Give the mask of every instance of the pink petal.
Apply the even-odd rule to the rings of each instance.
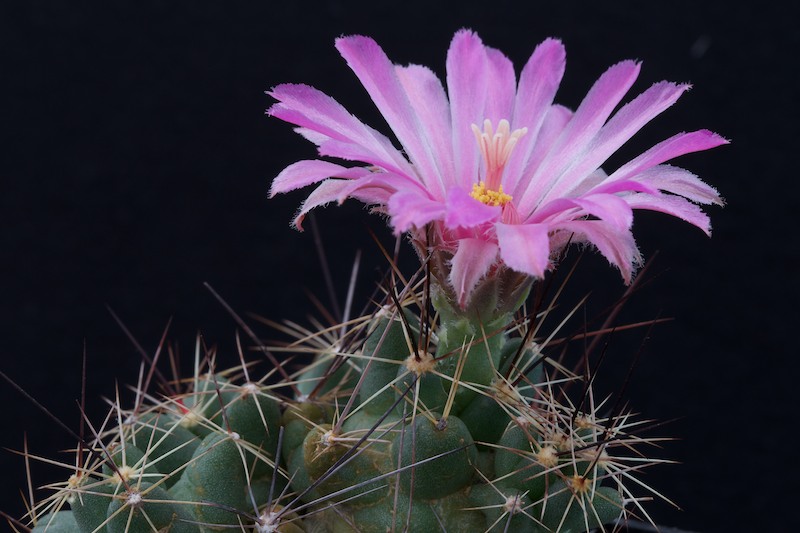
[[[607,260],[619,269],[626,283],[630,283],[634,266],[641,264],[641,258],[630,230],[616,231],[605,222],[601,220],[574,220],[559,223],[557,228],[575,234],[572,242],[588,242],[594,245]]]
[[[634,180],[621,180],[613,182],[602,183],[586,191],[586,194],[614,194],[622,192],[645,192],[651,194],[658,194],[658,189],[653,187],[646,183]]]
[[[538,45],[521,72],[511,125],[512,129],[528,128],[528,132],[519,141],[506,168],[506,189],[513,191],[531,155],[533,147],[537,145],[540,130],[562,79],[565,67],[565,51],[562,43],[555,39],[548,39]]]
[[[267,110],[268,114],[335,140],[360,146],[365,153],[371,154],[369,159],[364,161],[401,173],[412,173],[409,163],[386,137],[362,123],[331,97],[310,86],[298,84],[281,84],[267,93],[280,101]]]
[[[498,249],[498,245],[489,241],[473,238],[459,240],[457,250],[453,257],[450,275],[450,281],[456,293],[459,305],[464,309],[467,305],[471,292],[490,267],[495,263]]]
[[[606,181],[626,179],[638,174],[651,167],[684,154],[710,149],[728,143],[726,139],[708,130],[700,130],[695,132],[685,133],[680,133],[654,146],[610,175]]]
[[[489,206],[478,201],[473,198],[462,189],[458,187],[454,187],[448,193],[446,202],[447,212],[445,219],[445,225],[449,228],[457,228],[459,227],[470,228],[478,226],[487,222],[496,220],[502,215],[502,208],[498,206]]]
[[[477,35],[471,31],[461,30],[455,34],[448,51],[446,63],[448,92],[450,99],[453,142],[453,151],[456,184],[468,187],[477,181],[478,173],[479,153],[471,127],[473,123],[480,127],[483,123],[488,86],[489,67],[485,47]]]
[[[588,175],[582,178],[575,188],[571,190],[569,196],[578,197],[594,192],[594,189],[602,184],[608,176],[606,172],[601,168],[597,168]]]
[[[703,230],[709,237],[711,233],[710,219],[698,206],[679,196],[669,195],[662,195],[655,196],[642,193],[637,194],[625,197],[625,201],[634,209],[646,209],[665,213],[679,218]]]
[[[515,72],[512,62],[503,54],[494,48],[486,47],[488,66],[488,81],[486,105],[484,113],[484,119],[489,119],[496,126],[501,119],[511,120],[517,85]],[[475,124],[482,127],[482,123]]]
[[[546,270],[549,265],[550,247],[547,224],[522,224],[514,225],[498,223],[495,225],[501,258],[508,267],[516,271],[526,273],[539,278],[543,277]]]
[[[427,195],[427,192],[416,182],[404,176],[400,175],[382,172],[372,173],[357,180],[352,180],[350,185],[341,190],[337,200],[340,204],[348,197],[355,197],[366,203],[371,203],[386,204],[391,196],[399,191],[405,191],[412,190],[418,194]]]
[[[348,168],[325,161],[319,160],[302,160],[288,166],[274,179],[269,194],[270,198],[277,194],[293,190],[319,182],[330,177],[336,177],[354,179],[370,174],[369,170],[362,167]]]
[[[552,225],[556,225],[565,220],[573,220],[590,215],[602,219],[610,225],[617,231],[627,230],[631,227],[633,218],[630,206],[623,198],[610,194],[594,194],[575,198],[557,198],[540,207],[524,222],[529,223],[536,223],[547,222]]]
[[[548,108],[540,129],[537,140],[529,155],[523,171],[518,175],[507,170],[505,183],[509,185],[508,189],[518,202],[523,196],[525,190],[530,184],[531,177],[536,171],[557,139],[561,134],[573,116],[573,112],[564,106],[554,104]],[[514,178],[518,180],[516,185],[512,186]],[[513,154],[511,162],[515,161]]]
[[[446,208],[441,201],[433,200],[420,193],[412,191],[401,191],[392,195],[388,202],[388,209],[395,234],[399,234],[414,227],[421,228],[433,220],[440,220],[445,216]]]
[[[293,130],[307,140],[318,146],[324,142],[332,139],[328,136],[311,129],[302,127],[297,127]]]
[[[589,144],[629,89],[638,76],[640,64],[632,61],[624,61],[611,67],[597,80],[584,99],[549,153],[530,181],[530,185],[518,205],[521,213],[529,212],[544,196],[554,184],[558,182],[564,172],[584,156]]]
[[[435,157],[434,162],[442,179],[442,186],[438,191],[430,191],[443,199],[445,195],[445,191],[455,183],[455,175],[452,148],[452,128],[450,122],[450,108],[444,88],[439,78],[428,68],[417,65],[411,65],[407,67],[395,67],[397,75],[404,88],[410,103],[423,127],[423,134],[426,143],[430,145]]]
[[[560,141],[567,145],[582,144],[593,137],[606,121],[613,110],[623,98],[637,78],[640,70],[640,63],[633,61],[622,61],[606,70],[591,88],[579,106]]]
[[[541,201],[545,202],[549,199],[567,195],[579,185],[581,180],[595,170],[646,124],[676,102],[680,95],[688,89],[688,85],[678,85],[668,82],[661,82],[655,84],[632,101],[621,108],[608,122],[591,142],[585,155],[578,164],[572,166],[550,190]]]
[[[380,47],[373,39],[362,36],[353,36],[336,39],[336,47],[364,86],[402,145],[414,165],[418,168],[420,177],[428,188],[441,187],[441,177],[435,163],[435,158],[428,144],[422,142],[424,132],[397,76],[393,65]]]
[[[299,231],[303,231],[302,223],[307,213],[316,207],[325,205],[333,201],[337,201],[340,196],[342,190],[350,185],[350,180],[330,179],[324,181],[306,198],[294,220],[293,224]]]
[[[407,164],[400,167],[391,164],[387,164],[385,161],[375,158],[374,154],[369,147],[362,145],[341,141],[334,139],[330,139],[319,143],[318,152],[320,156],[333,157],[350,161],[356,161],[368,163],[387,171],[412,177],[418,181],[417,175],[413,168]]]
[[[617,231],[625,231],[631,228],[633,220],[633,213],[628,203],[624,199],[612,194],[594,194],[572,199],[585,213],[603,220],[608,223]]]
[[[634,181],[650,187],[685,197],[692,201],[703,204],[713,204],[722,205],[723,201],[715,189],[699,179],[695,174],[683,169],[668,165],[657,165],[633,177]],[[657,194],[653,191],[641,191],[650,193]]]

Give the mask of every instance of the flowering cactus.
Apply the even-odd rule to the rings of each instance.
[[[387,215],[395,233],[408,233],[423,265],[419,272],[402,284],[392,275],[375,312],[315,333],[293,325],[281,326],[298,340],[264,352],[311,353],[311,362],[290,375],[279,360],[266,376],[254,380],[248,363],[223,372],[215,371],[213,358],[197,359],[195,376],[161,401],[143,387],[132,410],[114,405],[115,427],[100,429],[79,444],[73,475],[51,495],[31,508],[27,521],[36,532],[209,532],[213,531],[298,532],[472,531],[575,532],[605,527],[631,516],[646,516],[633,473],[656,459],[645,459],[636,448],[651,441],[631,433],[639,424],[629,415],[595,400],[591,381],[552,356],[559,328],[546,334],[540,327],[556,305],[526,302],[532,284],[553,269],[567,244],[580,241],[595,246],[629,283],[640,258],[631,231],[633,209],[657,210],[679,217],[709,233],[709,219],[696,204],[722,203],[716,191],[689,172],[663,163],[677,156],[723,144],[723,138],[706,130],[672,136],[609,174],[599,166],[646,123],[674,103],[689,86],[659,82],[611,115],[637,77],[640,64],[626,60],[606,70],[574,112],[552,102],[564,69],[564,46],[550,38],[537,47],[517,80],[510,61],[467,30],[456,33],[447,56],[447,89],[425,66],[394,66],[372,39],[356,36],[337,39],[337,48],[366,88],[402,146],[402,151],[321,92],[305,85],[279,85],[269,92],[277,101],[267,113],[298,126],[298,132],[318,146],[320,155],[365,163],[351,168],[321,159],[295,162],[273,180],[271,195],[317,183],[293,222],[299,228],[311,208],[353,196]],[[570,394],[568,385],[583,382],[578,398]]]

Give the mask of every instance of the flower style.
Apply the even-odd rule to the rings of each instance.
[[[301,207],[294,223],[299,230],[304,216],[316,206],[353,197],[387,212],[395,232],[423,235],[426,227],[433,229],[435,245],[452,255],[448,278],[462,308],[479,280],[498,265],[535,277],[543,277],[555,254],[569,242],[592,243],[628,281],[641,259],[631,232],[633,209],[650,209],[676,216],[710,233],[709,219],[697,204],[722,204],[718,193],[692,173],[663,163],[682,154],[709,149],[728,142],[707,129],[674,135],[608,174],[599,167],[644,125],[673,104],[690,86],[659,81],[613,113],[638,76],[640,63],[623,60],[603,73],[574,112],[553,102],[565,68],[565,51],[561,42],[550,38],[539,44],[517,78],[511,61],[496,49],[485,46],[475,33],[463,29],[455,34],[446,58],[446,90],[433,71],[420,65],[394,66],[374,40],[364,36],[339,37],[335,45],[368,92],[403,148],[399,151],[387,137],[359,121],[332,98],[308,85],[282,84],[267,92],[277,100],[267,113],[297,126],[297,132],[318,146],[319,155],[367,164],[349,167],[318,159],[299,161],[287,167],[273,181],[270,196],[318,183]]]

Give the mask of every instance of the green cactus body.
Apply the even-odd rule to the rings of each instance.
[[[394,403],[395,395],[391,385],[398,374],[398,368],[406,368],[400,363],[411,354],[403,329],[403,323],[398,319],[393,320],[390,325],[389,319],[384,318],[377,321],[375,330],[364,343],[363,354],[368,357],[374,357],[370,363],[359,392],[360,399],[364,406],[362,410],[376,417],[383,415]]]
[[[480,442],[493,443],[497,441],[503,433],[508,422],[508,416],[504,410],[493,396],[477,395],[465,407],[458,416],[469,430],[474,440]],[[484,445],[479,444],[483,449]]]
[[[388,488],[385,482],[368,483],[385,471],[390,461],[384,446],[376,446],[364,447],[352,453],[352,457],[339,467],[331,470],[350,451],[349,447],[338,443],[329,426],[324,426],[309,432],[303,446],[303,458],[311,481],[322,480],[318,488],[320,494],[330,494],[364,482],[363,487],[345,493],[334,499],[338,500],[356,498],[354,504],[361,505],[372,502],[385,496]]]
[[[622,499],[619,491],[611,487],[598,487],[594,490],[588,490],[584,492],[576,492],[564,482],[554,483],[551,489],[552,493],[546,500],[546,506],[541,502],[537,504],[532,514],[553,531],[562,531],[566,533],[587,531],[613,521],[620,516],[622,509]]]
[[[305,439],[308,432],[315,424],[324,424],[332,419],[332,410],[323,405],[309,401],[302,401],[288,406],[284,412],[281,421],[284,428],[284,434],[282,446],[282,454],[284,459],[288,460],[295,450],[299,448]]]
[[[474,466],[477,461],[477,451],[467,428],[457,417],[451,416],[446,419],[438,415],[433,421],[419,414],[412,425],[399,437],[394,440],[392,455],[398,468],[415,464],[445,454],[441,457],[408,469],[400,474],[400,486],[404,493],[413,493],[414,499],[437,499],[448,495],[466,486],[474,476]]]
[[[487,324],[473,323],[463,318],[443,326],[437,351],[437,358],[441,361],[439,367],[442,372],[451,377],[455,376],[461,358],[464,358],[459,380],[465,382],[480,385],[489,385],[500,365],[501,352],[507,338],[503,332],[509,321],[509,317],[503,316]],[[479,394],[465,387],[459,387],[452,410],[456,415]]]
[[[81,531],[93,531],[101,527],[107,521],[107,512],[111,498],[115,491],[115,484],[110,479],[84,478],[75,488],[68,498],[74,518]]]
[[[436,531],[439,527],[434,513],[429,503],[412,500],[406,495],[398,495],[398,498],[386,498],[379,502],[369,506],[359,508],[354,510],[350,521],[341,520],[334,529],[334,533],[381,533],[394,530],[402,530],[405,524],[410,523],[414,524],[414,528],[420,531]]]
[[[311,368],[294,373],[290,384],[237,383],[235,370],[192,379],[193,389],[128,415],[122,428],[108,432],[104,448],[80,479],[75,475],[61,495],[71,508],[40,519],[33,531],[44,531],[43,521],[53,519],[47,531],[90,533],[146,532],[207,533],[243,528],[259,533],[383,533],[388,530],[431,531],[579,532],[615,521],[624,509],[610,448],[608,422],[556,402],[538,382],[544,379],[540,364],[532,370],[517,367],[535,361],[539,351],[521,349],[523,340],[508,333],[509,315],[505,314],[488,323],[443,315],[426,335],[430,342],[420,346],[421,320],[406,310],[404,322],[383,312],[368,325],[362,344],[352,343],[353,359],[332,373],[326,370],[340,349],[325,349]]]
[[[302,445],[296,450],[288,456],[287,467],[292,488],[298,492],[300,500],[307,503],[319,500],[322,496],[319,491],[310,488],[313,481],[310,476],[308,471],[306,459],[302,450]]]
[[[190,524],[181,519],[189,517],[173,501],[172,497],[163,489],[148,483],[143,483],[114,497],[108,507],[108,519],[106,528],[109,533],[150,533],[155,530],[167,533],[188,533],[192,531],[197,531],[197,527]]]
[[[36,526],[32,528],[32,533],[74,533],[77,531],[82,531],[76,520],[72,511],[61,511],[53,513],[49,513],[40,517],[37,522]]]
[[[201,440],[198,436],[180,425],[180,420],[171,414],[145,413],[135,419],[134,427],[128,441],[138,449],[148,448],[149,461],[159,472],[170,475],[165,484],[169,487],[178,481],[181,469],[190,461]]]
[[[484,484],[473,487],[470,496],[470,503],[476,507],[480,507],[486,522],[484,530],[496,533],[507,531],[526,533],[538,533],[546,531],[524,513],[532,504],[531,499],[524,493],[504,485],[494,486]]]
[[[418,396],[420,401],[431,410],[442,412],[448,398],[448,388],[445,388],[447,384],[439,377],[432,372],[419,374],[409,370],[407,367],[399,367],[396,381],[397,387],[395,394],[397,400],[404,396],[406,390],[411,389],[415,394],[418,390]]]
[[[118,484],[129,479],[137,479],[145,477],[150,481],[156,481],[164,477],[163,473],[150,462],[148,454],[128,441],[124,441],[121,445],[110,448],[111,458],[116,468],[112,468],[107,464],[103,464],[103,474]]]
[[[223,412],[224,407],[236,399],[238,395],[236,387],[231,384],[229,379],[221,374],[206,374],[197,378],[192,393],[178,399],[182,417],[180,421],[180,425],[202,438],[214,432],[218,428],[225,428]]]
[[[314,392],[318,397],[333,392],[351,390],[358,378],[358,372],[348,364],[345,358],[339,357],[338,363],[336,353],[323,353],[314,358],[308,369],[302,373],[297,382],[297,388],[301,395],[309,396]],[[338,368],[332,369],[338,364]],[[317,386],[322,382],[322,386]]]
[[[235,436],[224,434],[210,434],[202,442],[195,452],[194,458],[183,474],[186,481],[183,489],[191,502],[196,502],[191,506],[193,515],[202,523],[224,526],[237,525],[239,516],[233,511],[252,512],[252,506],[248,497],[248,482],[243,461],[244,453]],[[220,505],[210,505],[206,502],[212,502]]]

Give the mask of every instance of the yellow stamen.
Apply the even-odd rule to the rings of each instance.
[[[505,193],[503,191],[502,185],[499,186],[497,191],[487,189],[485,184],[482,180],[479,184],[474,184],[470,195],[475,199],[489,206],[502,206],[512,200],[512,196]]]
[[[475,123],[471,126],[485,164],[485,179],[474,185],[470,196],[483,203],[492,206],[502,206],[511,201],[513,196],[504,193],[501,182],[504,169],[510,158],[511,154],[519,139],[527,133],[527,127],[511,131],[509,122],[504,119],[499,122],[496,132],[493,128],[491,121],[487,119],[484,123],[484,128],[482,132]]]

